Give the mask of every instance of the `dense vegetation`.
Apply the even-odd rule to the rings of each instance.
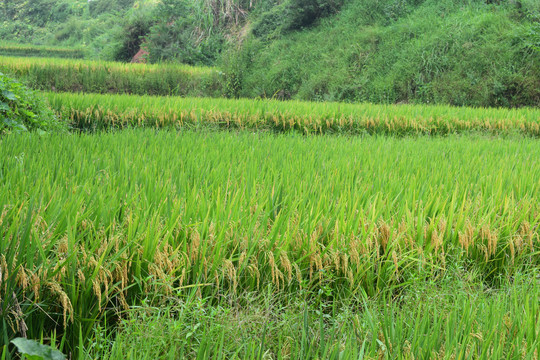
[[[40,96],[20,83],[8,77],[0,72],[0,136],[6,133],[13,132],[22,132],[36,130],[42,133],[49,130],[60,130],[64,127],[58,120]]]
[[[363,296],[373,299],[383,296],[396,299],[427,282],[448,289],[448,281],[489,288],[506,287],[519,273],[532,271],[532,282],[538,269],[540,170],[538,140],[491,139],[484,137],[415,138],[276,135],[255,133],[126,131],[119,133],[46,137],[22,136],[1,138],[0,237],[0,268],[3,276],[0,288],[2,339],[9,339],[25,321],[29,338],[40,339],[42,332],[56,331],[66,353],[88,345],[97,327],[113,322],[129,305],[180,306],[192,296],[203,301],[201,311],[214,311],[237,304],[251,313],[249,294],[278,306],[289,297],[310,305],[308,311],[341,312],[339,302],[361,307]],[[499,351],[517,354],[513,342],[520,340],[519,353],[537,347],[538,318],[528,317],[531,329],[518,326],[521,336],[508,335],[508,346],[501,342]],[[388,346],[374,341],[379,332],[358,323],[358,341],[373,351],[390,351]],[[434,333],[436,341],[421,351],[440,351],[447,343],[448,354],[466,344]],[[496,316],[477,326],[500,338],[502,334],[488,326],[504,320]],[[452,323],[428,322],[426,329],[453,327]],[[520,318],[517,308],[508,319]],[[493,339],[481,346],[494,347]],[[347,334],[354,334],[354,328],[344,328]],[[401,335],[387,334],[395,340]]]
[[[349,1],[339,14],[309,29],[283,34],[272,33],[247,40],[229,66],[239,77],[238,95],[243,96],[270,96],[278,94],[300,99],[384,102],[408,102],[482,106],[515,106],[540,104],[540,55],[535,49],[540,43],[540,3],[533,1],[506,2],[487,4],[483,1]]]
[[[533,358],[538,351],[538,323],[534,319],[539,310],[538,285],[529,283],[525,276],[518,276],[514,285],[503,290],[484,292],[481,286],[474,285],[476,293],[471,296],[470,283],[466,281],[445,285],[445,292],[434,287],[418,285],[398,302],[374,301],[367,300],[356,306],[331,305],[315,301],[310,304],[304,297],[284,299],[279,303],[267,303],[251,295],[249,310],[239,306],[209,307],[204,300],[187,301],[175,306],[136,309],[121,324],[122,330],[111,348],[106,346],[111,340],[110,333],[97,338],[102,350],[87,352],[105,359],[163,358],[174,359],[181,357],[207,359],[221,358],[244,359],[276,358],[281,359],[413,359],[417,358],[428,359],[522,359]],[[207,316],[209,309],[213,309],[212,316]],[[162,334],[153,337],[147,334]]]

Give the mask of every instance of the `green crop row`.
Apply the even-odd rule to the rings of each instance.
[[[398,105],[352,104],[340,103],[321,103],[290,101],[211,98],[190,98],[56,93],[48,93],[47,96],[52,107],[59,115],[68,120],[77,128],[95,128],[100,129],[134,127],[180,127],[204,124],[228,128],[270,129],[279,131],[296,130],[307,133],[371,133],[403,135],[408,134],[446,134],[473,131],[481,131],[497,134],[519,133],[532,136],[540,136],[540,110],[533,108],[509,109],[453,107],[447,106]]]
[[[479,277],[487,286],[496,286],[521,270],[536,271],[540,263],[540,182],[540,145],[536,139],[495,139],[478,136],[420,137],[337,137],[237,132],[175,132],[137,129],[118,133],[4,137],[0,139],[0,319],[0,348],[26,324],[28,337],[35,339],[55,331],[70,352],[91,336],[93,324],[112,320],[141,299],[158,297],[173,298],[187,290],[213,302],[254,291],[291,295],[304,291],[336,299],[396,294],[426,280],[437,284],[447,278]]]
[[[212,68],[195,67],[179,64],[168,64],[152,65],[68,59],[0,57],[0,70],[17,78],[35,89],[59,92],[88,92],[105,94],[118,93],[137,94],[141,95],[218,96],[222,95],[222,74]]]
[[[59,47],[20,44],[0,43],[0,55],[5,56],[35,57],[76,58],[84,58],[85,54],[83,49]]]

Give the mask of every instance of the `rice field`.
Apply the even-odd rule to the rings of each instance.
[[[45,57],[68,58],[83,58],[85,54],[83,49],[75,48],[60,47],[36,45],[27,44],[5,43],[0,43],[0,55],[5,56],[34,57]]]
[[[219,96],[223,94],[222,81],[222,76],[217,70],[207,67],[196,67],[179,64],[163,64],[155,65],[69,59],[13,57],[0,56],[0,71],[13,76],[35,89],[47,91],[62,92],[82,92],[108,94],[113,93],[140,94],[138,95]]]
[[[540,136],[540,110],[536,108],[504,109],[488,108],[471,108],[444,106],[406,105],[386,105],[306,102],[292,101],[210,98],[194,98],[58,93],[47,93],[46,95],[53,109],[76,128],[83,129],[100,129],[140,127],[171,128],[196,127],[203,125],[212,127],[284,131],[295,130],[308,134],[320,134],[327,133],[409,135],[442,135],[467,132],[480,132],[494,134],[515,134],[536,137]]]
[[[205,311],[217,311],[227,304],[255,310],[246,293],[268,298],[302,298],[319,312],[306,311],[298,333],[307,343],[289,343],[289,358],[332,358],[329,354],[337,348],[377,357],[408,352],[414,356],[489,358],[489,354],[512,358],[534,355],[539,345],[538,292],[535,284],[540,258],[540,144],[534,137],[501,138],[479,134],[441,137],[345,136],[305,136],[296,132],[284,134],[239,131],[133,129],[93,134],[7,136],[0,139],[0,239],[0,325],[0,349],[23,328],[29,338],[61,339],[58,344],[64,352],[84,356],[99,342],[96,328],[124,321],[128,335],[142,315],[153,313],[143,304],[174,304],[172,315],[142,322],[185,329],[213,316]],[[531,291],[524,314],[518,304],[494,301],[487,310],[502,314],[477,325],[474,314],[486,314],[482,303],[469,299],[461,309],[478,306],[465,317],[470,325],[460,322],[462,310],[456,310],[448,322],[438,320],[433,306],[419,327],[390,327],[399,310],[398,300],[413,293],[420,284],[430,283],[443,289],[448,279],[457,279],[467,286],[495,289],[514,282],[525,272],[532,290],[519,290],[513,300]],[[355,326],[352,315],[345,335],[335,328],[331,348],[319,343],[328,337],[311,334],[312,321],[320,322],[322,330],[342,313],[335,305],[346,300],[363,315]],[[532,123],[535,109],[479,111],[487,119],[499,115],[498,121]],[[306,111],[307,103],[254,102],[261,107],[251,111],[252,115],[264,109],[291,109],[289,115]],[[366,311],[362,301],[393,299],[382,320]],[[378,109],[364,105],[315,104],[311,110],[333,112]],[[214,350],[235,357],[218,347],[198,357],[203,345],[186,340],[188,358],[213,358]],[[265,346],[264,335],[262,345],[245,342],[236,358],[258,358]],[[186,338],[208,334],[216,328],[201,325],[185,333]],[[183,303],[185,297],[202,302],[200,315]],[[267,346],[277,346],[284,355],[286,338],[277,336]],[[52,98],[85,101],[80,95],[48,94]],[[308,353],[310,340],[315,338],[322,353]],[[219,100],[216,105],[239,106],[248,102]],[[134,358],[141,349],[116,349],[118,358],[131,350]],[[471,335],[474,329],[483,329],[484,342]],[[142,109],[158,99],[140,97]],[[142,313],[129,320],[129,310],[142,307]],[[422,113],[422,107],[399,107],[405,111]],[[450,336],[452,329],[462,327],[460,338]],[[230,345],[230,334],[224,330],[218,333]],[[421,344],[422,333],[436,334]],[[115,346],[131,346],[129,338]],[[178,103],[177,97],[158,101]],[[497,327],[506,322],[509,333]],[[419,307],[413,316],[424,317]],[[426,118],[432,108],[423,108]],[[115,101],[130,98],[110,97]],[[89,99],[107,99],[92,95]]]
[[[17,358],[10,340],[21,335],[58,348],[71,359],[377,359],[389,358],[487,359],[537,359],[540,348],[539,286],[540,244],[540,108],[501,109],[440,106],[355,104],[199,97],[223,95],[223,75],[214,69],[171,65],[125,64],[64,59],[0,57],[0,71],[16,75],[34,88],[43,89],[53,111],[76,131],[66,134],[11,134],[0,138],[0,360]]]

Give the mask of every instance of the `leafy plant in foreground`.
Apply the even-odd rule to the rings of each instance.
[[[64,360],[66,359],[65,355],[49,346],[40,344],[34,340],[31,340],[23,338],[17,338],[11,341],[17,348],[20,353],[25,356],[24,358],[35,360]]]
[[[0,73],[0,134],[10,132],[21,132],[33,130],[44,131],[58,129],[62,127],[52,112],[41,98],[34,92],[28,89],[23,85]]]

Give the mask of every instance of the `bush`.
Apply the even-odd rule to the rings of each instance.
[[[119,38],[120,45],[114,52],[113,59],[117,61],[129,62],[140,49],[143,39],[149,32],[152,22],[149,14],[140,12],[136,14],[124,24],[121,30],[117,35]]]
[[[192,65],[209,65],[214,63],[223,46],[225,39],[219,29],[209,30],[196,17],[195,2],[188,0],[164,0],[157,5],[154,14],[155,22],[144,39],[145,45],[149,53],[148,60],[153,63],[174,61]]]
[[[272,35],[276,35],[302,29],[311,25],[321,18],[334,14],[340,9],[343,4],[343,0],[290,0],[274,6],[260,16],[260,18],[254,25],[253,30],[253,34],[258,37],[272,37]]]
[[[52,112],[38,95],[21,84],[0,73],[0,134],[12,132],[22,132],[35,130],[39,132],[43,132],[51,130],[62,130],[63,126],[56,118]]]
[[[289,11],[289,17],[287,22],[285,25],[286,30],[295,30],[310,26],[317,20],[323,17],[336,13],[343,4],[343,0],[290,0]]]

